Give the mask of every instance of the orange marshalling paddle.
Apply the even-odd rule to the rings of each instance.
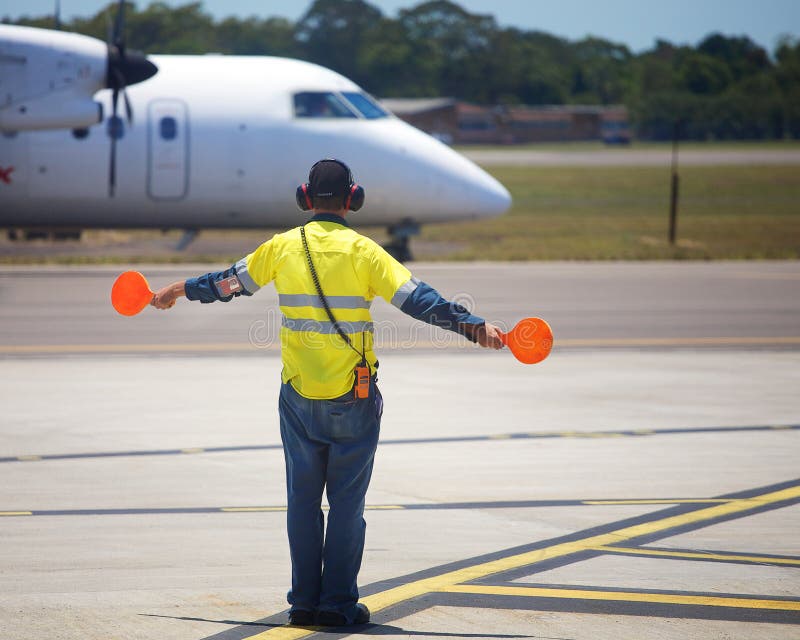
[[[525,364],[535,364],[545,359],[549,354],[553,345],[553,333],[547,322],[539,318],[533,317],[523,319],[508,333],[500,333],[500,338],[518,360]]]
[[[111,301],[115,310],[122,315],[131,316],[138,314],[150,303],[153,298],[154,294],[150,289],[145,277],[137,271],[128,271],[121,274],[116,280],[111,291]]]

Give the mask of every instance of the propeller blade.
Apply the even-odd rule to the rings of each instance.
[[[117,13],[116,15],[114,27],[113,43],[119,48],[122,55],[124,55],[124,42],[123,38],[124,34],[124,22],[125,0],[119,0]]]
[[[110,161],[109,172],[109,197],[114,197],[116,178],[116,146],[118,134],[117,129],[120,125],[117,114],[119,90],[116,86],[112,92],[112,113],[108,129],[111,139]]]
[[[109,173],[109,197],[113,198],[115,193],[116,177],[116,136],[112,135],[111,140],[110,162]]]
[[[108,132],[111,137],[111,150],[109,173],[109,196],[114,197],[116,182],[116,151],[117,141],[124,129],[123,121],[118,116],[119,96],[122,92],[126,121],[131,126],[133,122],[133,110],[127,91],[127,86],[144,81],[156,74],[159,69],[140,52],[132,50],[127,52],[125,41],[125,20],[126,0],[119,0],[113,26],[111,24],[111,6],[105,13],[108,36],[108,51],[106,77],[106,88],[112,89],[112,112],[108,124]]]
[[[126,88],[123,84],[122,92],[124,103],[127,121],[130,126],[133,122],[133,113],[130,101],[127,92]]]
[[[110,11],[106,9],[105,13],[106,33],[106,40],[109,50],[113,42],[113,35]]]

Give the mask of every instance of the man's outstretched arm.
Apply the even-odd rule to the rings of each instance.
[[[159,309],[167,309],[173,306],[178,298],[184,296],[191,300],[198,300],[202,303],[209,303],[218,301],[227,302],[240,295],[252,296],[253,292],[247,289],[237,273],[237,264],[228,269],[218,272],[212,272],[190,279],[173,283],[156,292],[151,303],[155,307]]]
[[[211,272],[183,281],[174,282],[156,292],[151,303],[157,309],[167,309],[173,306],[178,298],[184,296],[191,300],[196,300],[202,303],[227,302],[240,295],[251,296],[264,284],[271,279],[270,274],[272,241],[267,241],[254,252],[223,271]],[[255,279],[260,277],[260,283]]]
[[[426,323],[459,333],[483,347],[501,349],[504,345],[495,326],[472,314],[460,304],[446,300],[434,289],[424,282],[412,278],[400,287],[392,299],[392,303],[405,313]]]

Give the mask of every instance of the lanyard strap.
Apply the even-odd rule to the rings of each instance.
[[[346,343],[356,354],[360,356],[362,364],[366,362],[365,351],[359,351],[354,347],[350,338],[341,328],[334,316],[327,299],[324,294],[315,268],[312,259],[308,245],[305,232],[305,225],[300,227],[301,237],[312,279],[316,289],[317,294],[327,314],[330,321],[338,333]],[[362,348],[363,346],[363,334],[362,336]]]

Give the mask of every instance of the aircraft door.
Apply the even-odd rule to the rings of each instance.
[[[147,188],[149,197],[156,200],[179,200],[185,197],[188,191],[189,161],[189,144],[188,111],[186,105],[183,101],[172,99],[159,99],[150,102],[148,112],[149,117],[148,128],[148,173]]]

